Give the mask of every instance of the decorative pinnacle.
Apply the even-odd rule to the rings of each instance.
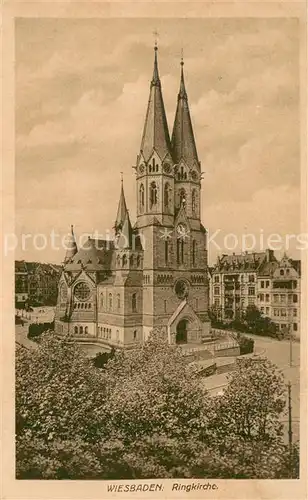
[[[121,183],[123,186],[123,172],[122,171],[120,172],[121,178]]]

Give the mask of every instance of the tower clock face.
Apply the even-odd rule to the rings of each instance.
[[[88,285],[84,282],[80,282],[75,286],[74,291],[75,298],[78,300],[86,300],[89,298],[91,291]]]
[[[175,292],[178,297],[178,298],[183,299],[187,297],[188,295],[189,290],[188,283],[184,280],[178,280],[175,285]]]

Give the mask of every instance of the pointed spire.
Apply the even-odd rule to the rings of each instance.
[[[66,243],[66,253],[64,261],[64,263],[68,262],[77,252],[78,250],[77,245],[75,239],[73,228],[73,225],[71,225],[71,232],[68,237]]]
[[[117,214],[114,228],[116,233],[120,231],[122,229],[126,216],[128,213],[125,197],[124,193],[123,180],[123,174],[121,171],[121,185],[120,198],[119,200]]]
[[[183,50],[182,48],[181,65],[181,73],[180,84],[180,88],[178,96],[178,99],[186,99],[187,101],[187,95],[185,87],[184,76],[183,65],[184,67],[183,54]]]
[[[181,60],[181,66],[180,87],[178,95],[178,100],[171,142],[172,147],[173,159],[178,164],[182,158],[186,162],[188,166],[192,166],[196,161],[198,165],[199,163],[195,142],[191,119],[190,114],[187,94],[185,86],[183,66],[184,68],[183,54]]]
[[[130,220],[128,211],[127,211],[123,224],[119,238],[117,243],[119,248],[125,249],[126,248],[131,248],[132,244],[132,228]]]
[[[151,86],[157,85],[159,86],[161,85],[159,76],[158,67],[157,56],[157,52],[158,50],[157,45],[155,45],[154,50],[155,55],[154,58],[154,62],[153,77],[151,82]]]
[[[170,140],[166,116],[162,94],[161,85],[158,68],[157,54],[158,50],[157,44],[155,41],[154,52],[154,62],[153,77],[151,82],[149,99],[141,145],[141,152],[147,162],[154,149],[162,160],[171,151]]]

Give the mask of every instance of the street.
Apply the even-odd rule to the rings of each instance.
[[[291,351],[292,349],[292,356],[290,356],[290,343],[288,340],[278,341],[272,338],[250,335],[250,338],[253,338],[255,342],[255,350],[259,351],[264,350],[264,355],[282,371],[285,377],[285,383],[291,382],[292,421],[293,440],[296,441],[299,439],[299,428],[300,406],[300,342],[292,342]],[[287,437],[288,423],[288,408],[286,407],[283,418],[283,422],[285,426],[285,433]],[[292,366],[290,366],[290,357],[292,357]]]

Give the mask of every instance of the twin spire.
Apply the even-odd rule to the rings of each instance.
[[[195,161],[199,164],[189,109],[187,94],[185,87],[183,65],[184,67],[183,57],[181,60],[181,73],[177,107],[171,142],[169,134],[158,68],[157,54],[158,49],[155,44],[154,51],[154,64],[153,75],[150,88],[150,93],[141,144],[141,153],[146,161],[148,161],[154,149],[162,161],[168,155],[172,157],[175,163],[179,163],[182,158],[190,167]]]
[[[184,63],[182,58],[181,63],[181,70],[180,87],[174,124],[171,143],[174,162],[178,164],[182,158],[188,166],[192,166],[196,162],[198,166],[199,163],[192,125],[184,79],[184,73],[183,69]]]
[[[168,127],[164,105],[158,68],[157,55],[158,48],[155,45],[154,52],[154,64],[153,75],[150,88],[150,93],[141,144],[141,152],[145,160],[148,161],[154,149],[162,160],[168,153],[170,154],[171,147]]]

